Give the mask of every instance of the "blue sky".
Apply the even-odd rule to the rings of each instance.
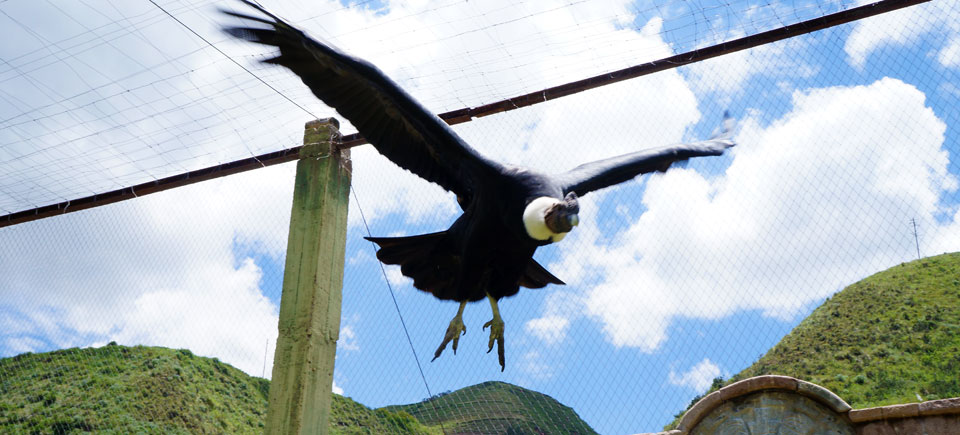
[[[916,219],[923,256],[960,250],[959,133],[960,10],[947,2],[936,2],[457,126],[456,131],[488,157],[559,172],[586,161],[708,135],[727,108],[738,121],[737,148],[724,157],[698,160],[662,175],[649,176],[582,198],[580,226],[561,243],[540,249],[535,258],[569,285],[525,291],[500,303],[506,326],[506,369],[502,374],[481,327],[491,316],[486,302],[469,305],[463,318],[468,329],[457,351],[428,362],[457,306],[416,291],[394,268],[385,269],[400,309],[398,315],[358,214],[362,208],[373,235],[417,234],[445,229],[459,212],[451,195],[391,165],[369,146],[353,149],[354,167],[335,390],[371,407],[418,401],[428,396],[411,352],[415,351],[433,394],[496,379],[552,395],[605,435],[657,431],[717,376],[733,375],[757,359],[826,297],[860,278],[917,256],[909,220]],[[304,121],[332,115],[286,70],[254,63],[266,50],[231,40],[216,30],[227,21],[211,4],[160,3],[181,20],[300,105],[295,107],[149,4],[71,5],[11,0],[0,4],[0,41],[0,68],[0,211],[7,213],[113,189],[300,143]],[[252,375],[270,374],[294,169],[289,163],[100,208],[0,229],[0,356],[116,342],[184,348],[234,364]],[[264,3],[321,39],[376,63],[435,112],[479,105],[609,71],[855,5],[851,2],[696,2],[702,9],[690,10],[687,2],[610,2],[593,3],[512,2],[367,3],[354,7],[334,2]],[[399,314],[409,329],[412,351],[401,328]]]

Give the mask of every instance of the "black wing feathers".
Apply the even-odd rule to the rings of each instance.
[[[486,159],[471,148],[443,121],[422,106],[372,64],[345,54],[331,47],[318,42],[256,5],[244,0],[248,4],[273,20],[227,11],[223,12],[236,17],[270,26],[269,28],[235,27],[224,29],[230,34],[243,39],[279,48],[279,55],[263,61],[284,66],[297,74],[316,96],[351,122],[358,130],[379,152],[399,166],[458,195],[470,196],[471,187],[484,178],[499,173],[499,164]]]
[[[679,144],[660,148],[645,150],[584,164],[556,177],[560,183],[564,194],[574,192],[580,197],[587,193],[627,181],[639,175],[656,171],[665,172],[673,163],[686,160],[693,157],[722,155],[726,149],[735,145],[731,138],[732,121],[726,114],[719,132],[711,139],[699,142]]]
[[[544,287],[549,284],[566,285],[563,281],[553,275],[532,258],[529,261],[525,271],[519,282],[519,285],[525,287],[535,289]]]

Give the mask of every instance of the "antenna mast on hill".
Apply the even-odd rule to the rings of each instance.
[[[915,218],[912,218],[911,221],[913,228],[913,234],[915,238],[916,248],[917,250],[918,260],[922,258],[921,257],[919,247],[917,228],[916,225]]]

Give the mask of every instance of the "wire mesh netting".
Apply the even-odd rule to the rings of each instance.
[[[499,303],[506,326],[506,368],[502,373],[482,326],[492,315],[486,301],[467,305],[459,348],[429,362],[458,306],[418,291],[395,267],[380,269],[360,211],[374,236],[412,235],[446,229],[460,213],[453,195],[400,169],[367,146],[352,149],[354,193],[350,197],[341,325],[333,390],[373,409],[399,404],[421,424],[449,432],[633,433],[659,430],[718,378],[728,378],[754,362],[831,294],[871,274],[913,258],[960,250],[960,110],[960,5],[935,1],[455,126],[457,133],[487,157],[552,173],[625,152],[708,137],[728,110],[737,122],[736,147],[723,157],[705,158],[582,197],[579,226],[562,242],[539,249],[535,259],[568,284],[521,292]],[[0,361],[0,428],[27,432],[36,428],[160,430],[258,431],[263,423],[266,383],[246,376],[271,376],[295,167],[291,162],[84,211],[0,228],[0,357],[75,348],[32,359],[27,355]],[[235,24],[210,2],[139,4],[113,2],[45,3],[9,0],[0,5],[0,198],[1,215],[102,192],[300,144],[305,120],[335,115],[283,68],[256,64],[270,52],[227,39],[218,26]],[[434,112],[472,107],[856,7],[866,2],[711,2],[443,2],[424,4],[286,2],[266,5],[319,38],[375,63]],[[396,421],[377,428],[406,432],[414,425]],[[453,420],[474,426],[450,427]]]
[[[288,127],[290,116],[325,117],[324,110],[307,89],[283,70],[250,65],[250,60],[264,57],[263,49],[240,45],[217,30],[220,25],[237,23],[217,14],[214,2],[173,3],[157,7],[147,1],[130,5],[77,3],[71,5],[9,1],[4,3],[4,62],[0,70],[6,108],[2,120],[0,173],[5,173],[0,209],[5,214],[102,192],[298,144],[299,133]],[[292,1],[277,5],[279,12],[315,32],[318,36],[373,61],[407,86],[430,108],[442,112],[494,101],[654,59],[852,7],[854,2],[778,5],[763,2],[641,3],[490,2],[481,6],[449,1],[428,5],[387,5],[366,1],[349,9],[336,2],[304,4]],[[257,75],[283,92],[281,96],[229,59],[223,51],[256,70]],[[642,32],[658,35],[659,44],[646,44],[636,37]]]

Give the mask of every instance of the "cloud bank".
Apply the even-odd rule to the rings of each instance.
[[[945,43],[934,44],[934,52],[941,65],[948,67],[960,66],[958,58],[960,47],[960,24],[957,20],[956,6],[948,2],[929,2],[861,20],[856,23],[844,46],[850,64],[859,69],[863,69],[871,53],[886,46],[918,46],[922,38],[928,35],[935,35],[934,40],[945,41]],[[860,0],[858,6],[874,2],[870,0]]]
[[[583,236],[563,247],[564,259],[554,269],[592,271],[573,276],[589,287],[584,295],[565,295],[599,323],[611,344],[653,352],[666,340],[671,320],[680,316],[716,320],[739,310],[759,310],[770,317],[792,318],[805,307],[869,273],[912,258],[913,241],[907,225],[913,217],[929,230],[923,244],[928,253],[956,248],[960,219],[939,201],[943,194],[957,190],[957,179],[947,171],[949,154],[943,149],[945,125],[925,103],[925,95],[913,86],[889,77],[865,86],[817,88],[793,93],[793,110],[769,125],[761,125],[754,116],[743,120],[732,162],[723,175],[708,177],[688,169],[675,169],[649,180],[642,201],[646,211],[615,237],[613,246],[597,243],[603,231],[593,219],[581,219]],[[527,324],[534,333],[540,324],[561,324],[557,310],[549,302],[542,317]],[[562,338],[538,334],[549,343]],[[562,310],[570,318],[578,310]]]
[[[112,341],[129,345],[138,344],[188,348],[200,355],[217,357],[253,375],[262,375],[264,363],[271,364],[273,348],[263,351],[267,342],[276,343],[278,307],[265,297],[261,288],[262,270],[251,257],[237,255],[241,247],[252,246],[268,258],[281,256],[285,243],[292,189],[292,167],[286,165],[207,182],[122,203],[2,229],[0,235],[6,248],[0,251],[0,296],[13,324],[0,335],[0,346],[10,352],[34,351],[38,349],[96,345]]]

